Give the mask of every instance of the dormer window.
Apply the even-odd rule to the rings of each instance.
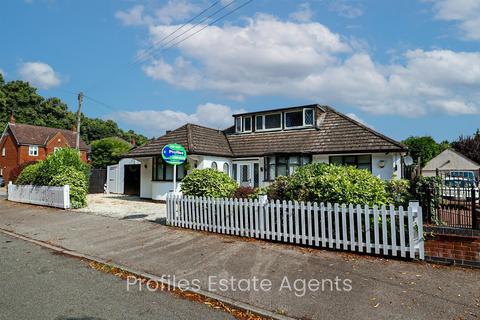
[[[282,126],[281,125],[282,121],[281,120],[281,113],[273,113],[275,114],[257,115],[256,118],[256,130],[258,131],[279,130],[280,130]]]
[[[314,114],[313,109],[308,108],[304,109],[295,111],[285,112],[285,128],[289,129],[290,128],[299,128],[309,126],[313,126],[314,122]]]

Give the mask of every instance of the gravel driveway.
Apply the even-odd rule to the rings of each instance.
[[[76,209],[71,211],[84,212],[121,219],[136,220],[145,220],[157,222],[163,222],[166,217],[166,206],[162,203],[153,202],[149,200],[142,199],[136,196],[132,196],[113,194],[90,194],[87,196],[88,204],[87,208]]]

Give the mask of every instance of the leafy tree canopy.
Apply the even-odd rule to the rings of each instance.
[[[10,116],[10,114],[13,110],[17,122],[20,123],[64,129],[72,129],[76,121],[76,114],[68,110],[68,106],[58,98],[54,97],[45,99],[37,93],[37,89],[31,86],[28,82],[16,80],[5,83],[3,76],[0,72],[0,130],[3,130]],[[131,130],[127,131],[121,130],[114,121],[86,117],[82,113],[81,137],[88,145],[93,141],[108,137],[116,136],[129,141],[134,137],[138,145],[146,143],[148,139],[146,137]]]
[[[403,142],[409,149],[410,154],[414,160],[416,164],[418,160],[418,157],[420,157],[422,168],[429,161],[450,146],[446,140],[439,144],[430,136],[412,136],[403,141]]]
[[[453,142],[452,145],[453,148],[475,162],[480,163],[480,128],[474,135],[470,136],[460,136],[458,140]]]
[[[117,138],[104,138],[104,139],[93,141],[91,145],[92,151],[92,166],[96,168],[104,168],[110,165],[118,163],[122,155],[130,150],[132,146],[127,142],[121,139]]]

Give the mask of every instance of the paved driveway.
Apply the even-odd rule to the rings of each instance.
[[[88,206],[85,208],[71,210],[77,212],[83,212],[127,220],[145,220],[162,223],[166,218],[166,208],[165,204],[151,201],[134,196],[111,194],[88,194]]]

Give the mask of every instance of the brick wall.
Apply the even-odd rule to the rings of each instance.
[[[10,170],[16,166],[18,161],[18,154],[16,144],[14,140],[11,136],[7,136],[4,140],[0,146],[0,167],[2,170],[2,174],[6,184],[9,174]],[[2,149],[5,148],[5,156],[2,156]]]
[[[435,227],[426,227],[425,252],[426,260],[436,262],[474,267],[480,267],[480,230],[462,229]]]

